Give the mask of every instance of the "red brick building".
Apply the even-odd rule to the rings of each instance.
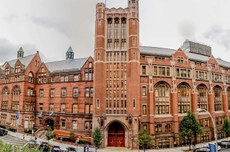
[[[188,111],[192,111],[197,117],[204,129],[204,133],[198,137],[198,142],[205,142],[213,139],[213,128],[211,120],[207,112],[198,113],[197,108],[208,110],[214,118],[217,126],[218,138],[223,138],[224,134],[221,130],[224,118],[228,118],[230,110],[230,63],[214,57],[209,46],[186,40],[180,49],[173,49],[143,46],[139,46],[139,11],[138,0],[128,0],[128,8],[106,8],[105,4],[99,2],[96,7],[96,22],[94,58],[90,57],[78,59],[74,59],[74,53],[71,47],[66,51],[66,60],[43,63],[38,52],[33,55],[25,56],[22,47],[18,52],[18,58],[4,63],[0,70],[0,83],[1,97],[0,124],[6,128],[17,129],[16,113],[20,113],[18,129],[23,131],[34,126],[43,129],[48,127],[71,131],[89,136],[92,128],[100,127],[103,135],[103,147],[111,146],[133,148],[138,148],[136,143],[139,129],[146,128],[153,137],[153,147],[164,148],[187,144],[187,142],[179,139],[179,123]]]
[[[165,148],[188,143],[179,139],[179,123],[188,111],[192,111],[199,120],[204,129],[204,133],[198,137],[198,142],[205,142],[213,139],[213,128],[211,120],[208,114],[204,112],[198,113],[196,108],[201,108],[209,111],[214,118],[217,126],[218,138],[222,138],[224,135],[221,129],[222,124],[225,117],[229,118],[230,102],[230,63],[222,60],[214,58],[211,52],[211,47],[190,41],[185,41],[182,47],[177,50],[164,48],[139,46],[139,23],[138,0],[128,0],[128,8],[106,8],[104,3],[97,4],[96,11],[96,24],[95,45],[94,60],[95,58],[94,100],[93,127],[100,127],[103,133],[103,146],[114,146],[132,148],[137,148],[136,142],[137,140],[138,129],[143,128],[147,129],[153,137],[153,147]]]

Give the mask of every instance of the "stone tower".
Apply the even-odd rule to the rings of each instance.
[[[95,49],[94,56],[95,60],[94,103],[93,127],[100,127],[103,134],[103,147],[111,146],[133,148],[137,147],[136,143],[140,119],[139,121],[140,109],[140,97],[139,93],[140,85],[140,73],[139,69],[140,63],[139,40],[139,23],[138,0],[128,0],[128,8],[106,8],[104,3],[98,3],[96,7],[96,14]]]

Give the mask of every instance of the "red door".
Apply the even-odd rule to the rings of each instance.
[[[109,129],[108,132],[108,146],[115,147],[125,147],[125,133],[124,129],[120,123],[116,122],[111,124]]]

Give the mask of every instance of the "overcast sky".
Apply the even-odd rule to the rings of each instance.
[[[95,7],[97,2],[102,2],[105,0],[17,0],[0,0],[0,64],[7,60],[12,59],[16,57],[16,53],[21,45],[24,49],[26,55],[34,53],[38,50],[43,58],[47,61],[59,60],[65,58],[65,53],[70,45],[71,45],[75,53],[75,57],[82,57],[93,56],[94,45],[95,17]],[[215,56],[230,61],[230,1],[228,0],[140,0],[140,41],[142,45],[165,47],[176,49],[180,47],[185,39],[189,39],[206,44],[212,47],[212,51]],[[107,0],[107,7],[127,7],[127,0]]]

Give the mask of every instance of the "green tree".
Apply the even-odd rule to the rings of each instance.
[[[138,145],[141,147],[145,148],[151,145],[152,141],[152,137],[151,136],[147,131],[146,129],[141,129],[138,134]]]
[[[179,129],[180,135],[184,141],[187,140],[189,144],[189,149],[191,150],[192,139],[193,140],[194,138],[194,146],[197,142],[197,135],[202,133],[202,128],[200,124],[193,114],[189,111],[187,114],[182,120],[179,125]]]
[[[224,132],[227,137],[229,137],[230,135],[230,121],[226,118],[225,117],[224,123],[222,127],[222,131]]]
[[[100,128],[96,127],[93,132],[92,135],[93,141],[96,147],[96,149],[98,149],[102,143],[102,136]]]
[[[53,137],[53,132],[51,128],[49,127],[46,133],[46,137],[48,141],[52,139]]]

